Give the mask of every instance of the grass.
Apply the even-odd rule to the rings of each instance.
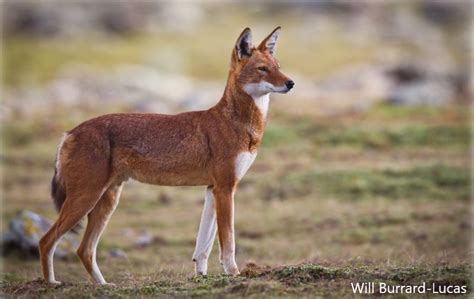
[[[325,132],[317,135],[317,133],[310,137],[317,145],[326,144],[335,145],[344,145],[368,148],[407,146],[440,146],[467,145],[469,138],[469,128],[466,126],[455,127],[449,126],[406,126],[408,127],[376,129],[338,127],[329,129],[324,127],[318,128],[319,127],[308,129],[314,132]]]
[[[121,64],[130,64],[143,63],[144,50],[148,47],[147,42],[140,38],[135,37],[128,40],[115,39],[111,39],[104,42],[98,39],[91,43],[90,40],[75,40],[71,42],[66,42],[55,39],[38,39],[27,37],[17,37],[9,39],[4,48],[4,63],[3,70],[5,83],[9,85],[15,85],[29,83],[39,83],[46,82],[57,76],[63,67],[69,64],[80,64],[106,70]],[[79,47],[82,51],[76,51]]]
[[[401,170],[361,171],[346,171],[318,172],[306,174],[290,174],[282,178],[278,183],[282,189],[288,188],[287,195],[298,193],[302,195],[307,195],[318,191],[338,197],[353,200],[376,197],[377,198],[391,199],[410,198],[414,200],[422,199],[469,200],[470,193],[469,184],[470,170],[466,167],[452,167],[440,164]]]
[[[272,113],[258,158],[236,192],[236,216],[237,259],[243,274],[236,278],[223,275],[218,261],[216,248],[211,256],[208,277],[193,277],[192,251],[205,189],[198,187],[155,187],[131,182],[125,186],[119,206],[99,245],[98,262],[107,280],[116,283],[118,287],[96,287],[87,283],[84,269],[75,257],[55,262],[58,279],[65,282],[65,286],[51,287],[39,281],[40,271],[37,259],[11,255],[3,258],[2,289],[7,296],[72,297],[84,298],[91,297],[279,297],[352,296],[350,282],[375,280],[392,284],[414,284],[433,281],[442,284],[469,285],[470,270],[469,235],[471,228],[469,204],[469,161],[467,137],[467,116],[463,107],[453,107],[421,109],[378,106],[361,114],[312,119],[307,117],[295,118],[276,108]],[[3,127],[4,149],[1,157],[5,175],[4,185],[3,228],[19,209],[27,208],[54,220],[56,216],[49,194],[49,181],[52,174],[56,144],[62,132],[92,115],[84,112],[75,119],[48,116],[14,121]],[[144,231],[154,236],[157,242],[145,247],[134,246],[136,240]],[[376,132],[384,141],[383,146],[373,146],[369,132]],[[110,256],[109,251],[116,248],[124,250],[128,258],[121,259]]]
[[[54,286],[43,283],[37,257],[12,254],[0,257],[2,297],[75,298],[151,298],[214,297],[277,298],[354,297],[350,283],[370,281],[409,285],[434,282],[439,285],[465,285],[472,291],[472,253],[469,247],[472,235],[472,216],[469,198],[470,177],[469,128],[469,110],[466,106],[412,107],[377,105],[366,111],[323,116],[316,102],[297,99],[288,94],[285,99],[272,101],[268,124],[257,159],[240,184],[235,196],[236,256],[242,275],[235,277],[223,276],[216,241],[209,262],[209,276],[194,277],[191,259],[204,196],[204,187],[157,187],[130,182],[126,183],[119,205],[106,230],[97,250],[98,263],[107,281],[115,283],[116,287],[99,287],[91,284],[83,267],[75,255],[63,260],[55,260],[55,274],[64,285]],[[358,40],[351,30],[328,22],[301,18],[301,14],[273,11],[270,17],[257,6],[225,5],[226,13],[214,12],[210,22],[187,31],[171,32],[163,28],[152,34],[117,37],[91,35],[73,39],[63,38],[5,37],[3,45],[3,83],[7,89],[46,85],[63,76],[65,71],[80,72],[82,68],[108,76],[124,65],[145,65],[162,72],[184,75],[201,80],[225,80],[232,46],[241,29],[252,26],[255,44],[278,23],[283,29],[278,44],[277,56],[283,70],[298,82],[298,75],[310,82],[323,78],[347,66],[377,61],[387,53],[423,55],[424,50],[396,41]],[[52,221],[57,217],[48,191],[53,171],[56,147],[63,132],[96,115],[127,110],[127,107],[103,106],[91,110],[78,104],[73,107],[53,107],[43,112],[33,112],[26,118],[18,117],[1,125],[2,145],[2,227],[7,229],[9,221],[21,209],[32,210]],[[156,241],[147,246],[137,246],[136,241],[144,234],[151,235]],[[121,248],[126,254],[125,258],[114,257],[110,252]],[[311,31],[312,39],[301,29],[302,20]]]
[[[422,124],[399,126],[389,126],[381,127],[376,124],[367,124],[367,127],[354,127],[350,124],[346,125],[332,124],[329,123],[299,122],[298,125],[284,124],[278,123],[274,124],[270,124],[265,134],[263,142],[265,146],[273,146],[298,140],[303,138],[312,142],[317,146],[346,146],[365,149],[423,146],[442,147],[459,146],[464,147],[468,146],[470,130],[467,124],[459,125],[422,125]]]
[[[272,102],[268,124],[258,158],[241,183],[235,196],[237,259],[242,275],[234,278],[222,275],[216,245],[210,259],[208,277],[193,277],[192,253],[203,200],[204,187],[177,188],[148,186],[131,182],[126,184],[119,205],[98,247],[98,262],[106,279],[118,287],[95,287],[87,281],[85,271],[76,257],[55,261],[56,275],[65,285],[55,287],[42,283],[38,259],[14,254],[2,258],[1,288],[6,297],[100,297],[123,298],[148,297],[224,297],[275,298],[353,297],[350,282],[378,281],[390,284],[414,284],[435,282],[441,285],[457,284],[472,287],[470,280],[472,268],[469,246],[472,227],[469,199],[469,110],[462,106],[432,107],[398,107],[379,105],[364,112],[324,117],[317,113],[317,105],[290,100],[305,113],[289,111],[286,100]],[[277,23],[283,27],[277,56],[282,67],[291,76],[293,70],[308,80],[317,80],[348,65],[375,61],[388,48],[404,53],[405,46],[388,43],[383,45],[357,42],[334,25],[318,29],[317,38],[309,38],[300,31],[301,17],[275,13],[270,20],[256,10],[247,9],[235,14],[215,14],[212,25],[204,25],[191,32],[169,32],[162,30],[152,35],[107,38],[93,35],[77,39],[19,37],[6,39],[3,48],[3,82],[7,88],[47,84],[74,65],[89,68],[105,75],[124,65],[146,65],[163,72],[179,74],[201,79],[225,80],[232,44],[242,29],[258,18],[260,26],[254,28],[255,44]],[[57,216],[48,193],[56,146],[63,132],[97,114],[127,110],[122,107],[102,107],[92,112],[79,105],[66,111],[60,106],[43,113],[33,113],[29,119],[18,118],[2,125],[2,150],[3,193],[2,226],[6,229],[9,220],[21,209],[30,209],[53,221]],[[151,235],[158,241],[140,248],[134,243],[143,232]],[[112,257],[109,250],[118,248],[126,252],[127,258]]]
[[[293,297],[300,293],[303,287],[307,296],[323,296],[329,294],[334,295],[333,286],[338,284],[337,296],[345,296],[352,295],[351,282],[363,282],[382,281],[391,285],[403,284],[408,285],[416,285],[422,283],[442,285],[466,285],[469,291],[472,287],[468,278],[471,270],[468,265],[459,265],[455,267],[440,266],[436,267],[415,266],[394,268],[390,267],[378,268],[359,266],[330,267],[313,264],[304,264],[275,268],[262,268],[251,262],[243,270],[243,275],[235,278],[224,275],[212,275],[189,278],[181,277],[172,281],[164,279],[144,284],[137,282],[128,282],[127,286],[109,287],[96,287],[88,285],[76,285],[66,284],[62,286],[53,286],[45,284],[40,281],[33,281],[26,284],[19,282],[4,283],[3,288],[19,296],[56,294],[76,298],[103,297],[126,298],[139,296],[150,297],[186,296],[195,297],[247,296],[256,297],[260,296]]]

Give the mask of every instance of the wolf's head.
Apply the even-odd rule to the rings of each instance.
[[[238,85],[241,86],[246,93],[253,97],[259,97],[272,92],[285,93],[294,87],[294,82],[288,77],[281,72],[279,64],[275,58],[276,44],[281,28],[277,26],[256,48],[252,44],[252,36],[250,28],[245,28],[238,38],[232,53],[231,66],[231,71]]]

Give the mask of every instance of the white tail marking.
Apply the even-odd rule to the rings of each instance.
[[[69,135],[68,133],[64,133],[57,148],[56,159],[56,164],[55,166],[57,171],[57,175],[59,178],[60,174],[60,152],[62,148],[63,144],[64,143],[66,139]]]

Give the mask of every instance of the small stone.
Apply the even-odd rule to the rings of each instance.
[[[127,259],[127,255],[126,252],[120,249],[116,248],[109,250],[109,255],[114,258],[116,258]]]
[[[38,255],[39,250],[38,245],[40,239],[47,231],[51,225],[50,222],[38,214],[27,210],[22,210],[10,221],[9,230],[4,233],[1,240],[2,253],[5,255],[12,251],[16,251],[29,256],[34,255]],[[72,233],[66,233],[62,238],[56,249],[55,256],[62,258],[65,258],[70,255],[74,254],[79,244],[79,240],[77,235]]]

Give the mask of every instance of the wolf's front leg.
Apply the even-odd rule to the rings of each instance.
[[[224,185],[224,187],[214,186],[213,192],[215,200],[219,241],[221,252],[221,261],[226,274],[235,275],[240,274],[235,259],[235,246],[234,223],[234,200],[233,195],[234,187],[228,187]]]
[[[211,186],[206,189],[205,200],[203,211],[200,222],[199,229],[197,237],[195,250],[193,256],[193,260],[195,263],[195,270],[196,274],[206,275],[208,266],[208,259],[211,252],[217,230],[216,213],[214,197]]]

